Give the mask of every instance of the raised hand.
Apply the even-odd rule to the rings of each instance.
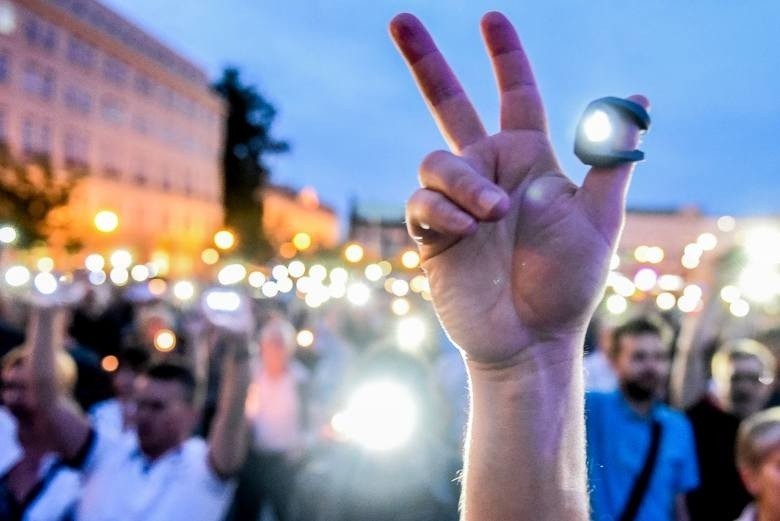
[[[422,94],[452,152],[434,151],[423,160],[419,174],[421,188],[411,196],[407,206],[408,233],[417,241],[432,290],[435,307],[445,329],[470,362],[502,366],[521,358],[525,347],[565,337],[580,337],[601,296],[609,264],[623,223],[625,194],[633,167],[628,163],[609,169],[593,168],[579,187],[564,175],[551,147],[543,105],[528,59],[510,22],[500,13],[488,13],[481,22],[482,32],[493,65],[500,94],[500,132],[489,136],[472,105],[424,26],[410,14],[399,15],[390,23],[391,34],[414,75]],[[638,133],[627,136],[626,148],[635,149]],[[647,107],[647,99],[634,95],[631,99]]]

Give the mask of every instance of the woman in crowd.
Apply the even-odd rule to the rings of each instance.
[[[749,417],[740,427],[737,439],[737,464],[746,487],[755,499],[754,503],[749,505],[737,521],[780,521],[780,407],[773,407]]]

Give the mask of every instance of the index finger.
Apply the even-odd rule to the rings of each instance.
[[[459,82],[422,23],[411,14],[399,14],[391,21],[390,30],[392,37],[415,77],[417,84],[437,123],[445,139],[452,150],[458,153],[467,146],[485,137],[486,132],[474,108]]]

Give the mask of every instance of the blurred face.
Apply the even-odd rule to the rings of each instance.
[[[260,351],[263,368],[269,376],[278,376],[284,373],[287,369],[289,357],[284,337],[281,332],[273,328],[264,331],[260,342]]]
[[[114,375],[112,382],[114,391],[118,399],[125,401],[132,398],[134,389],[134,382],[138,374],[126,366],[120,366]]]
[[[749,469],[741,468],[740,470],[743,480],[749,492],[756,498],[760,511],[769,515],[768,519],[780,519],[780,445],[776,445],[775,447],[764,460],[758,468],[754,469]]]
[[[37,412],[37,406],[32,392],[31,383],[31,378],[29,370],[24,363],[5,369],[2,374],[2,400],[11,413],[19,420],[23,421],[32,417]]]
[[[185,400],[184,390],[180,384],[176,382],[152,379],[142,375],[135,380],[135,414],[134,418],[140,447],[147,456],[156,457],[177,446],[189,437],[194,427],[196,416],[194,407]]]
[[[636,335],[626,335],[621,338],[618,352],[612,362],[622,390],[631,400],[643,402],[652,401],[661,396],[669,374],[670,365],[668,352],[660,336],[651,333]]]
[[[749,357],[740,357],[730,360],[723,374],[717,375],[715,380],[718,397],[725,409],[740,418],[745,418],[758,411],[766,404],[772,389],[770,382],[762,382],[763,366],[758,358],[751,356]]]

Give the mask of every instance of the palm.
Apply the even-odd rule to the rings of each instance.
[[[631,167],[625,164],[611,169],[592,169],[580,188],[563,175],[550,145],[543,106],[528,62],[510,22],[496,12],[483,18],[483,34],[492,59],[501,96],[501,132],[488,137],[479,118],[449,67],[421,23],[409,15],[398,16],[391,26],[393,35],[454,154],[434,153],[421,166],[421,188],[412,196],[406,209],[411,236],[421,240],[420,248],[437,312],[450,336],[472,359],[495,363],[504,361],[521,352],[522,347],[561,334],[582,333],[601,293],[609,259],[622,224],[624,198]],[[504,193],[501,204],[486,212],[477,194],[498,188]],[[455,223],[472,222],[468,229],[455,227]]]

